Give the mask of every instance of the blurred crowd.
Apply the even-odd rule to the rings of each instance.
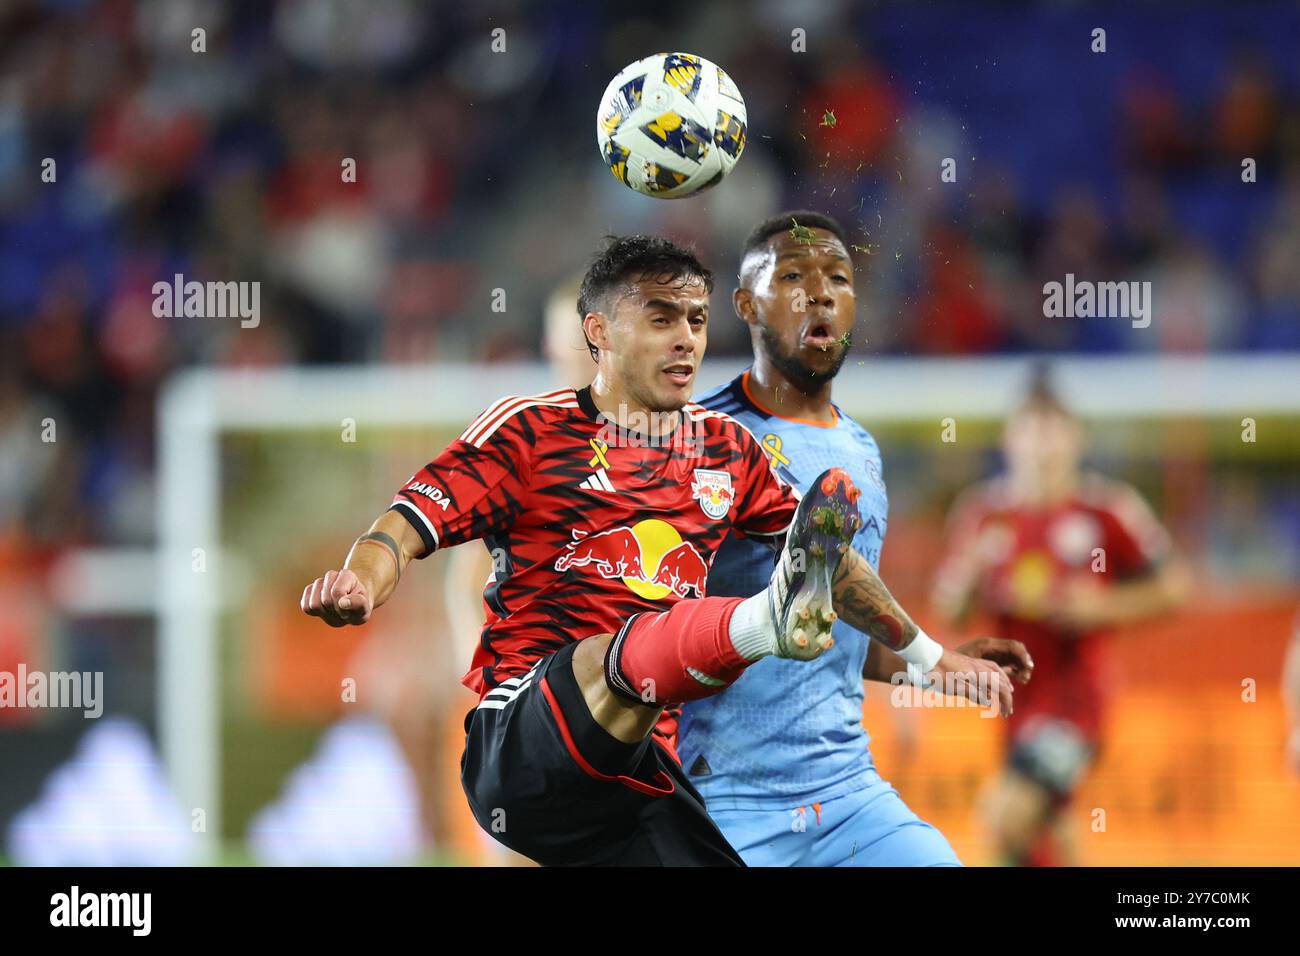
[[[609,232],[660,231],[693,243],[719,274],[711,354],[743,356],[748,345],[728,306],[737,247],[755,219],[788,204],[835,213],[853,232],[862,312],[858,347],[877,354],[967,354],[1015,351],[1244,350],[1300,348],[1300,78],[1294,56],[1295,8],[1259,3],[1248,16],[1201,10],[1177,17],[1105,7],[1105,17],[1057,4],[974,13],[963,7],[796,2],[667,2],[644,8],[558,3],[258,0],[15,0],[0,15],[0,548],[80,542],[152,543],[154,405],[160,384],[179,367],[540,358],[543,303]],[[594,112],[607,78],[632,59],[669,47],[698,52],[725,65],[747,98],[750,126],[747,153],[728,183],[695,199],[658,203],[618,186],[596,154]],[[1156,283],[1155,322],[1145,331],[1113,319],[1044,320],[1041,285],[1066,275]],[[180,273],[187,279],[261,282],[261,323],[246,330],[234,319],[156,318],[151,287]],[[1108,26],[1108,52],[1090,51],[1094,19]],[[939,180],[943,159],[955,158],[956,182]],[[45,418],[57,424],[57,442],[41,441]],[[1254,182],[1241,181],[1245,157],[1255,160]],[[342,176],[346,159],[356,160],[356,182]]]

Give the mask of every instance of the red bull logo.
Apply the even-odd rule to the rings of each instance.
[[[734,493],[731,476],[728,472],[696,468],[694,472],[694,480],[691,488],[693,498],[698,501],[705,514],[714,519],[720,519],[726,515],[734,499]]]
[[[1019,555],[1009,568],[1004,585],[1013,613],[1026,618],[1040,618],[1049,614],[1058,596],[1058,569],[1050,555],[1042,550],[1029,550]]]
[[[630,527],[622,526],[596,533],[573,530],[573,538],[555,564],[555,571],[564,572],[572,568],[585,568],[607,579],[621,579],[626,586],[640,596],[652,600],[658,600],[672,594],[683,597],[704,597],[708,566],[691,542],[683,541],[675,528],[660,519],[647,519]]]
[[[623,526],[594,534],[574,529],[573,534],[575,540],[566,546],[566,553],[557,560],[554,568],[562,573],[572,567],[591,567],[604,578],[633,577],[639,579],[644,578],[640,543],[631,528]]]

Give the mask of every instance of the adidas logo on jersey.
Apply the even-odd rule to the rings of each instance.
[[[598,468],[596,472],[580,483],[579,487],[588,490],[613,493],[618,491],[612,484],[605,468]]]

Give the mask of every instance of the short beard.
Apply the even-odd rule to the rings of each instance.
[[[648,385],[644,391],[634,387],[629,389],[629,397],[642,405],[654,414],[667,414],[680,412],[690,399],[684,399],[679,402],[673,400],[667,405],[663,405],[653,397],[653,388]],[[626,381],[632,381],[631,377],[627,376]]]
[[[770,327],[762,327],[760,333],[766,355],[773,366],[800,392],[807,395],[814,394],[835,377],[843,366],[852,343],[852,331],[848,332],[839,340],[844,346],[843,350],[832,366],[823,372],[811,368],[794,353],[785,351],[775,332]]]

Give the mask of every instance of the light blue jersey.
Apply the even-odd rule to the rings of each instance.
[[[834,646],[811,662],[766,658],[751,666],[737,682],[719,695],[685,704],[679,727],[679,754],[693,784],[700,790],[713,817],[746,861],[760,864],[841,861],[848,864],[958,863],[945,839],[911,812],[875,769],[863,721],[863,672],[870,638],[842,622],[834,624]],[[872,435],[836,407],[836,422],[824,425],[781,418],[762,409],[749,397],[747,373],[698,400],[701,405],[733,416],[752,432],[784,475],[803,491],[824,469],[843,467],[862,493],[858,503],[863,522],[853,546],[877,569],[887,522],[887,501],[879,449]],[[732,535],[724,542],[710,569],[706,592],[711,596],[752,596],[767,586],[776,556],[770,545]],[[817,837],[822,821],[790,817],[833,802],[835,816],[858,822],[822,831],[835,843],[811,855],[806,840],[784,838],[800,831]],[[871,831],[864,828],[860,806],[873,805]]]
[[[771,809],[814,800],[828,800],[858,788],[874,771],[867,733],[862,722],[864,668],[869,638],[841,621],[833,626],[834,646],[811,662],[767,658],[754,665],[725,693],[685,705],[680,726],[679,753],[693,783],[701,790],[711,810],[738,807]],[[834,425],[803,423],[767,414],[747,397],[747,373],[698,400],[701,405],[733,416],[750,430],[784,474],[803,490],[827,467],[844,467],[860,491],[859,508],[864,524],[854,539],[854,547],[877,568],[886,527],[887,501],[878,446],[869,433],[837,408]],[[768,585],[776,554],[768,544],[734,536],[725,540],[710,569],[706,592],[711,596],[753,596]]]

